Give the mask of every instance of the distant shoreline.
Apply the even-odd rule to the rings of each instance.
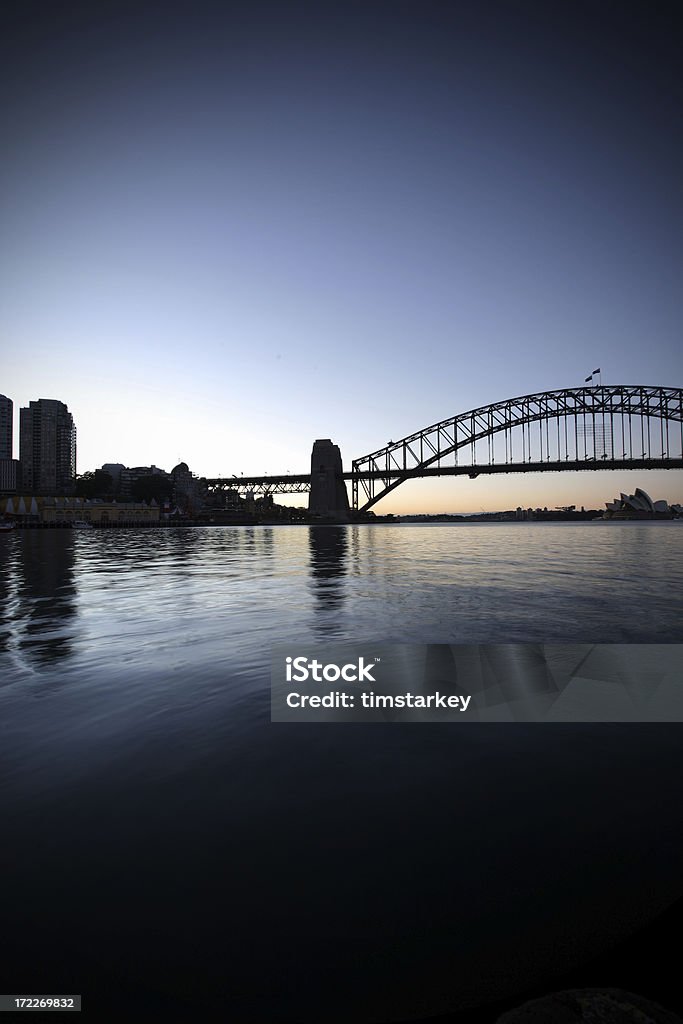
[[[87,529],[74,527],[70,524],[17,523],[14,528],[19,531],[32,531],[71,532],[87,534],[93,531],[104,531],[109,532],[139,530],[145,531],[156,530],[246,528],[270,528],[277,527],[300,528],[335,528],[359,526],[388,526],[413,527],[417,526],[444,527],[479,525],[495,526],[580,525],[602,524],[611,526],[616,525],[649,524],[665,525],[683,523],[683,519],[661,518],[605,519],[601,516],[573,519],[563,517],[528,520],[502,519],[494,516],[478,517],[445,518],[440,516],[428,517],[394,517],[343,523],[331,521],[271,521],[212,523],[193,521],[166,523],[162,522],[150,523],[93,524]],[[15,530],[3,531],[11,534]]]

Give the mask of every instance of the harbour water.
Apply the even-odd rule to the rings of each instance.
[[[0,773],[5,929],[12,939],[2,991],[77,992],[102,1014],[131,1007],[180,1019],[380,1021],[445,1012],[544,983],[651,917],[683,892],[682,727],[675,725],[411,726],[271,724],[268,705],[271,645],[372,640],[425,643],[560,642],[683,643],[683,523],[526,524],[437,526],[246,527],[152,531],[15,531],[0,538]]]

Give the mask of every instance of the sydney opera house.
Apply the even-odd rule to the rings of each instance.
[[[606,503],[605,519],[670,519],[683,517],[683,506],[676,504],[671,505],[664,499],[655,501],[642,489],[636,487],[635,494],[627,495],[622,492],[619,498]]]

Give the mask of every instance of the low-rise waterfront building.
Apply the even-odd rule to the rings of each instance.
[[[41,508],[41,521],[48,524],[71,523],[79,521],[95,525],[145,525],[160,522],[159,505],[133,502],[109,502],[74,499],[54,498],[45,500]]]
[[[55,496],[21,496],[0,498],[0,515],[20,523],[54,525],[71,525],[75,522],[83,522],[93,525],[106,526],[151,525],[160,521],[160,511],[157,503],[109,502],[70,497]]]
[[[0,498],[0,516],[10,519],[31,519],[39,522],[40,504],[44,499],[31,496],[16,495],[14,496]]]

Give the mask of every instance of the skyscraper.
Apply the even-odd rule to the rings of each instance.
[[[0,395],[0,459],[12,459],[13,433],[13,401],[4,395]]]
[[[37,494],[67,494],[73,486],[76,470],[76,428],[66,405],[56,400],[41,399],[29,402],[29,407],[20,410],[20,460],[22,468],[24,491]]]

